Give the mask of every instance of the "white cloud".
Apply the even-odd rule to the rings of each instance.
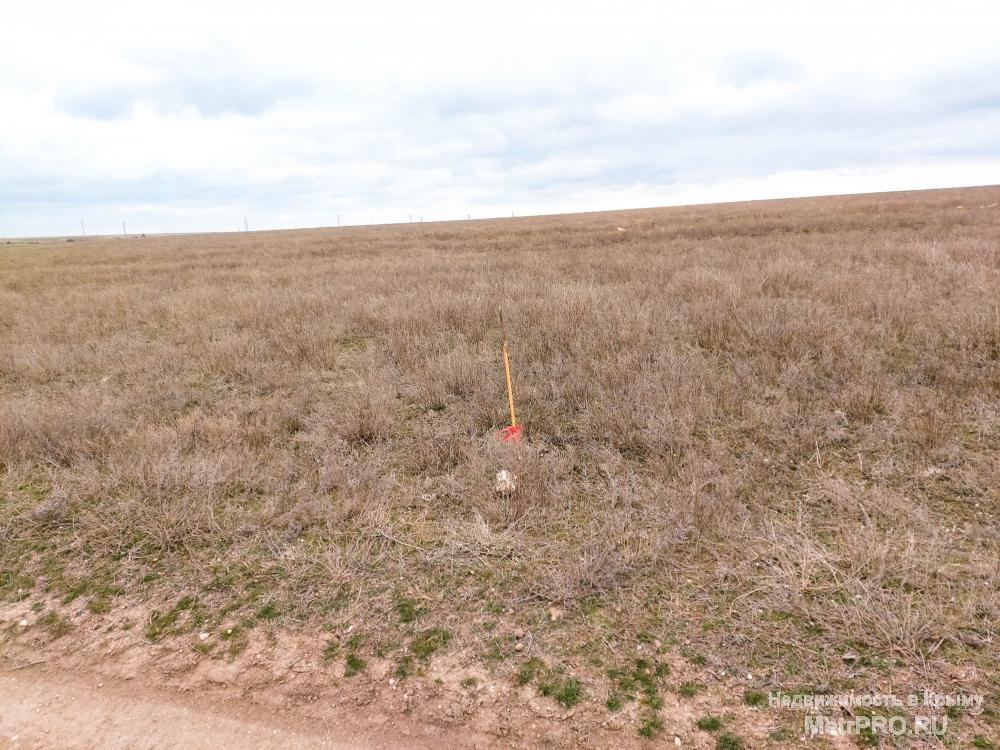
[[[371,221],[535,213],[699,201],[997,182],[1000,155],[1000,52],[995,46],[1000,10],[988,2],[841,2],[833,3],[645,2],[597,3],[373,2],[360,9],[336,3],[51,2],[0,4],[6,35],[0,58],[0,231],[6,234],[73,233],[83,217],[92,231],[118,231],[123,214],[136,232],[235,229],[246,215],[257,228]]]

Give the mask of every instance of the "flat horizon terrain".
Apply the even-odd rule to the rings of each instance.
[[[157,235],[0,243],[0,655],[45,706],[61,672],[90,676],[125,694],[129,685],[173,695],[227,702],[235,718],[255,703],[277,713],[269,725],[344,747],[675,746],[706,748],[905,746],[994,747],[998,736],[1000,572],[1000,186],[501,219],[199,235]],[[948,709],[945,735],[927,740],[866,735],[802,738],[804,711],[768,706],[768,694],[921,693],[983,695],[983,710]],[[494,436],[507,420],[497,309],[504,308],[522,441],[503,445]],[[58,748],[70,740],[1,716],[16,693],[0,691],[0,730]],[[128,746],[200,745],[156,724],[157,708]],[[110,746],[98,711],[78,747]],[[204,747],[240,741],[245,728],[233,724]],[[496,491],[501,468],[516,475],[516,491]]]

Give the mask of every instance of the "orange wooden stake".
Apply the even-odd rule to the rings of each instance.
[[[517,422],[509,360],[508,348],[504,321],[502,312],[502,308],[498,308],[502,340],[501,352],[503,361],[511,425],[499,431],[498,437],[505,442],[520,440],[521,428]]]

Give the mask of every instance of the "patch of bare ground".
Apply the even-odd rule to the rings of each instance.
[[[212,653],[226,642],[224,629],[152,646],[129,623],[144,615],[141,608],[122,606],[99,618],[81,606],[68,607],[64,616],[73,624],[73,637],[54,638],[42,618],[25,603],[4,606],[0,613],[0,626],[7,626],[0,672],[0,741],[19,747],[63,748],[224,747],[406,748],[413,747],[640,747],[644,742],[632,729],[642,719],[643,707],[635,700],[608,717],[602,690],[620,690],[616,682],[586,680],[587,697],[568,709],[538,693],[533,685],[486,667],[475,652],[453,651],[429,661],[402,678],[395,660],[372,656],[357,673],[348,675],[346,656],[328,657],[329,636],[275,627],[253,630],[239,654]],[[672,743],[677,736],[686,747],[714,747],[714,737],[698,732],[695,721],[729,701],[729,692],[746,688],[742,677],[697,669],[683,658],[654,659],[677,683],[699,686],[690,696],[659,689],[661,729]],[[765,741],[775,719],[754,707],[734,705],[725,713],[729,721],[741,727],[749,741]],[[532,649],[526,663],[539,658]]]
[[[962,747],[997,732],[998,492],[1000,485],[1000,187],[489,221],[187,237],[106,238],[0,246],[0,580],[2,653],[57,675],[63,671],[294,713],[309,728],[325,721],[409,744],[604,746],[680,741],[689,747],[780,747],[798,744],[803,715],[758,705],[769,692],[966,692],[986,695],[983,713],[956,712],[940,745]],[[506,416],[495,307],[505,304],[524,441],[505,447],[492,436]],[[517,493],[493,491],[500,467],[517,475]]]

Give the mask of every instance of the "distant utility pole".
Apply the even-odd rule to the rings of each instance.
[[[337,214],[337,227],[340,227],[340,216],[341,215]]]
[[[411,224],[413,220],[412,218],[412,214],[413,213],[409,214],[409,221]]]
[[[126,224],[124,218],[122,222],[123,230],[123,236],[127,237]]]
[[[84,221],[82,218],[80,222],[81,226],[82,236],[86,236]]]
[[[248,218],[244,217],[245,231],[248,231],[248,224],[247,219]]]

